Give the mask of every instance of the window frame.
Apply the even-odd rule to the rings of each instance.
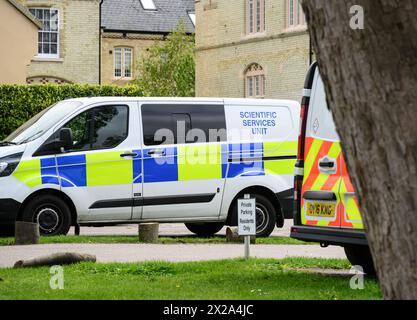
[[[207,141],[210,136],[206,136],[207,140],[203,142],[185,141],[185,143],[178,143],[177,136],[174,136],[174,142],[173,144],[168,144],[164,142],[160,144],[148,144],[145,140],[145,123],[144,108],[148,107],[152,109],[159,107],[169,110],[167,113],[172,121],[173,119],[173,115],[176,114],[184,115],[188,115],[190,119],[190,129],[199,129],[204,131],[203,129],[199,128],[198,123],[195,119],[197,118],[195,114],[193,119],[193,113],[197,110],[196,114],[204,108],[221,108],[222,118],[222,124],[224,124],[224,129],[227,130],[227,126],[225,110],[225,104],[206,104],[202,103],[190,104],[178,104],[166,102],[167,103],[161,102],[159,103],[143,103],[140,107],[141,122],[142,138],[142,142],[144,147],[161,147],[169,145],[175,146],[180,145],[188,145],[198,143],[218,143],[227,142],[227,135],[219,141]],[[173,131],[174,135],[177,133],[176,128],[158,128],[161,129],[175,129],[171,131]],[[211,129],[222,129],[219,125],[215,128],[208,128]],[[171,121],[171,126],[173,123]]]
[[[188,16],[194,27],[196,26],[196,15],[195,11],[187,11]]]
[[[32,13],[31,10],[49,10],[49,14],[52,10],[57,10],[57,19],[58,19],[56,35],[57,33],[57,53],[55,54],[49,54],[39,53],[39,34],[42,32],[48,32],[49,34],[56,33],[54,32],[48,31],[44,31],[43,28],[39,30],[38,31],[38,38],[37,42],[38,46],[38,52],[35,56],[36,58],[51,59],[59,59],[60,57],[60,30],[61,32],[60,24],[61,20],[60,11],[58,8],[52,7],[38,7],[34,6],[28,8],[32,15],[36,16],[36,14]],[[51,43],[50,41],[49,44]]]
[[[301,2],[301,0],[285,0],[285,26],[286,30],[299,29],[304,29],[307,27],[306,22],[305,15],[302,9]]]
[[[148,11],[157,11],[157,8],[155,3],[154,0],[141,0],[139,1],[143,9],[143,10]],[[148,5],[146,4],[151,4],[151,9]]]
[[[132,47],[124,46],[116,46],[118,47],[114,47],[113,70],[113,78],[119,80],[125,79],[128,80],[132,80],[133,78],[133,60],[134,62],[133,51],[134,51]],[[120,76],[116,76],[116,51],[120,49]],[[126,51],[130,51],[130,76],[126,76]]]
[[[66,153],[72,153],[87,152],[103,150],[109,150],[114,149],[120,146],[124,142],[128,139],[130,132],[130,109],[129,105],[125,104],[104,104],[102,105],[95,105],[90,108],[82,110],[81,112],[75,115],[70,119],[66,121],[62,126],[61,125],[57,131],[56,129],[55,135],[59,133],[62,128],[67,128],[67,124],[69,123],[78,117],[88,112],[93,112],[92,115],[94,118],[94,113],[96,109],[106,107],[126,107],[127,109],[126,137],[117,144],[111,147],[92,148],[85,150],[66,150]],[[92,123],[93,129],[92,131],[90,127],[90,135],[89,139],[91,139],[91,135],[93,134],[94,130],[94,126],[95,122],[93,121]]]
[[[250,98],[261,99],[265,98],[266,90],[266,73],[264,68],[260,64],[256,63],[252,63],[246,68],[244,72],[244,76],[245,98]],[[255,70],[251,70],[255,66],[261,69]],[[256,93],[259,88],[259,94]]]
[[[245,25],[246,35],[257,35],[265,33],[266,29],[266,17],[265,0],[246,0],[245,3],[246,7],[245,12]],[[258,17],[259,19],[259,25],[258,22]]]

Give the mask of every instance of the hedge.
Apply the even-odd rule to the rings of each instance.
[[[112,85],[87,85],[69,84],[67,85],[0,85],[0,141],[6,137],[17,128],[40,111],[49,106],[61,100],[72,98],[102,96],[144,96],[143,91],[137,86],[130,86],[120,87]]]

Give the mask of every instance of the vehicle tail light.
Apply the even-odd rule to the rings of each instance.
[[[309,97],[303,97],[302,106],[301,105],[300,116],[300,125],[299,129],[298,146],[298,150],[297,157],[298,161],[304,161],[305,142],[306,128],[307,124],[307,120],[309,105]]]

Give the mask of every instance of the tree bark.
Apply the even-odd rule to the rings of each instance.
[[[14,268],[19,268],[32,267],[43,266],[64,265],[73,264],[83,262],[96,262],[96,256],[87,254],[76,253],[72,253],[66,252],[68,253],[57,253],[46,256],[31,259],[27,260],[19,260],[14,264]]]
[[[325,86],[328,102],[333,114],[340,137],[349,172],[359,200],[367,237],[373,256],[384,297],[388,299],[417,299],[417,164],[417,35],[417,2],[410,0],[341,0],[337,1],[321,0],[304,0],[303,5],[313,46]],[[350,9],[355,4],[364,8],[364,29],[350,29]]]
[[[15,244],[18,245],[22,245],[39,244],[40,238],[39,226],[38,223],[25,222],[21,221],[16,221],[15,226]]]
[[[143,223],[138,225],[139,240],[140,242],[149,243],[154,243],[158,241],[159,233],[159,224],[157,223]]]

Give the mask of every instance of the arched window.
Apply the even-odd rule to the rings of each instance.
[[[259,64],[253,63],[246,69],[245,74],[245,97],[252,98],[264,98],[265,94],[265,73],[263,68]]]
[[[50,76],[33,76],[26,79],[26,81],[27,84],[56,84],[60,85],[63,84],[67,84],[72,83],[67,80],[61,78]]]
[[[246,0],[246,34],[252,34],[261,33],[265,31],[265,0]]]

